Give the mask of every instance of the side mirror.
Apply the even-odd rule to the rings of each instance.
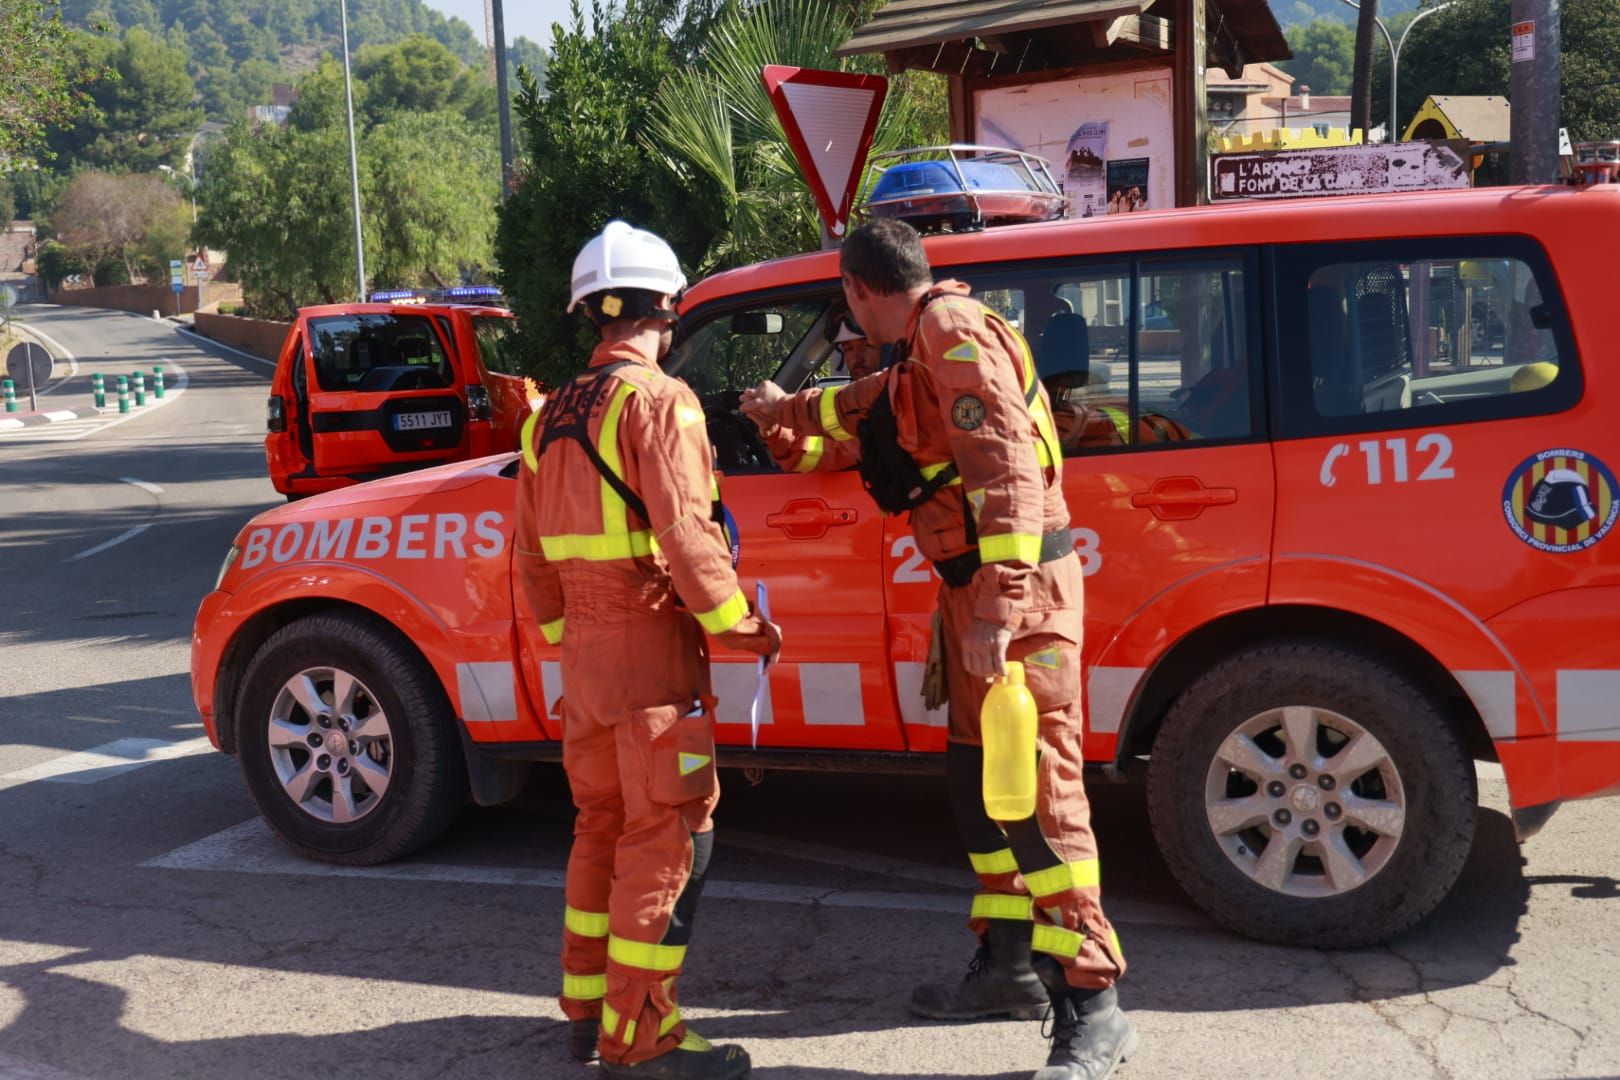
[[[751,311],[733,315],[730,321],[730,330],[733,335],[759,336],[768,335],[782,334],[785,324],[783,315],[778,312],[765,312]]]

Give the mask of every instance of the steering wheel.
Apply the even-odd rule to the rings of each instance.
[[[705,415],[708,433],[721,468],[745,471],[775,471],[777,467],[764,440],[755,424],[740,412],[741,391],[728,391],[710,395],[700,399]]]

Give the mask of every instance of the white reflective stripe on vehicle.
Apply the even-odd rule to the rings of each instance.
[[[545,713],[548,718],[557,718],[559,714],[556,709],[557,703],[563,694],[563,682],[560,661],[541,661],[542,688],[545,704]]]
[[[1515,679],[1513,672],[1507,670],[1487,671],[1454,671],[1454,675],[1478,711],[1489,735],[1493,741],[1511,740],[1517,737]]]
[[[1128,704],[1146,669],[1139,667],[1094,667],[1089,676],[1086,695],[1087,731],[1098,734],[1116,734],[1120,731]]]
[[[718,699],[716,710],[716,722],[748,725],[750,721],[750,709],[758,678],[757,662],[750,660],[745,662],[715,662],[711,664],[710,675],[713,692]],[[774,720],[770,688],[768,682],[760,708],[760,725],[770,725]]]
[[[1557,738],[1561,741],[1601,742],[1620,742],[1620,670],[1559,670],[1557,674]]]
[[[903,724],[942,728],[947,726],[948,706],[943,706],[934,710],[926,710],[922,690],[927,664],[919,662],[898,662],[893,665],[897,696]]]
[[[514,666],[508,661],[495,662],[458,663],[456,667],[461,718],[468,723],[511,721],[517,719]]]
[[[806,725],[836,725],[857,726],[865,724],[864,706],[861,689],[861,665],[854,663],[808,663],[799,665],[801,697]]]

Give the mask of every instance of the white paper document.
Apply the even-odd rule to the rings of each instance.
[[[757,742],[762,704],[768,687],[767,674],[768,658],[762,655],[758,660],[756,689],[750,706],[751,747],[757,749]],[[769,623],[770,617],[767,588],[764,582],[759,581],[756,586],[756,614],[763,620]]]

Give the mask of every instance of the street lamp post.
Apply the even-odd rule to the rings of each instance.
[[[362,303],[366,300],[360,191],[355,133],[353,100],[346,0],[339,0],[341,24],[351,182],[356,266],[357,300]]]
[[[1400,52],[1412,29],[1424,18],[1452,6],[1458,0],[1447,0],[1447,2],[1418,11],[1403,30],[1399,40],[1393,39],[1382,19],[1375,18],[1375,23],[1383,35],[1391,53],[1390,115],[1388,141],[1397,141],[1398,101],[1398,65]],[[1359,11],[1361,6],[1356,0],[1341,0],[1347,5]]]

